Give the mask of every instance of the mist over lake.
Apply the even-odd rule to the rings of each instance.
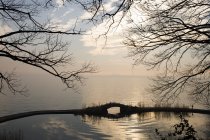
[[[17,135],[23,135],[23,139],[38,139],[42,140],[47,139],[67,139],[133,139],[158,139],[154,132],[156,127],[166,134],[173,124],[179,122],[179,114],[167,113],[157,113],[151,112],[138,115],[135,114],[127,118],[123,118],[116,120],[105,118],[93,118],[86,116],[85,117],[70,115],[46,115],[34,116],[6,122],[1,124],[1,130],[10,131]],[[124,104],[133,105],[144,104],[146,106],[152,106],[155,104],[151,99],[152,95],[144,90],[149,86],[150,81],[147,77],[121,76],[96,76],[90,77],[86,80],[86,84],[79,89],[77,94],[73,91],[61,90],[63,85],[58,83],[50,84],[46,84],[52,79],[47,79],[37,76],[37,80],[41,78],[47,88],[43,89],[37,89],[38,86],[43,85],[37,81],[37,85],[31,86],[31,94],[27,96],[15,95],[2,96],[1,101],[1,108],[0,112],[1,116],[28,111],[59,109],[75,109],[112,102],[116,102]],[[209,137],[210,119],[208,115],[194,114],[190,114],[185,118],[188,118],[190,122],[195,128],[198,131],[199,135],[205,138]],[[192,102],[188,102],[187,99],[180,99],[177,103],[181,106],[184,104],[190,106]]]

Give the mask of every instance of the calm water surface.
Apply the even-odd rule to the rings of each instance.
[[[34,116],[11,121],[0,124],[0,135],[4,135],[8,133],[15,135],[19,135],[23,140],[48,140],[91,139],[157,139],[155,132],[155,128],[157,128],[162,132],[166,134],[168,131],[173,129],[172,125],[179,122],[178,114],[175,115],[171,113],[152,113],[140,114],[136,114],[129,117],[116,120],[113,119],[84,117],[71,115],[46,115]],[[9,95],[5,96],[1,95],[0,102],[0,114],[1,116],[20,112],[47,109],[70,109],[81,108],[85,106],[89,106],[95,104],[103,104],[111,101],[128,104],[136,105],[140,102],[142,102],[146,105],[150,105],[154,104],[151,99],[152,95],[145,92],[145,88],[149,86],[149,82],[148,78],[140,77],[117,76],[115,77],[107,76],[91,77],[86,81],[86,85],[79,89],[79,93],[67,90],[63,90],[62,86],[59,82],[49,78],[41,79],[41,77],[37,76],[33,82],[26,78],[25,80],[28,84],[30,91],[30,95],[26,97],[18,95]],[[190,123],[194,126],[200,136],[206,139],[210,138],[210,118],[208,115],[190,114],[185,118],[189,119]],[[178,103],[181,105],[183,104],[191,106],[192,103],[186,99],[180,98]],[[34,81],[37,81],[35,85]]]

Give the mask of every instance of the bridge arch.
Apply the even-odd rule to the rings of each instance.
[[[107,115],[108,113],[108,109],[116,107],[120,108],[120,112],[118,113],[122,114],[127,110],[128,106],[118,103],[107,103],[109,104],[105,104],[101,106],[100,107],[102,112],[106,113]]]

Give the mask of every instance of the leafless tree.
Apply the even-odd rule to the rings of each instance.
[[[48,21],[39,20],[40,14],[46,9],[55,8],[60,5],[57,5],[56,0],[0,0],[0,22],[1,26],[0,35],[0,56],[35,67],[40,69],[58,78],[69,88],[74,88],[76,82],[81,82],[82,78],[82,74],[87,73],[91,73],[96,71],[94,66],[88,63],[81,66],[81,68],[74,71],[59,71],[59,67],[72,63],[72,55],[68,51],[69,42],[67,42],[63,39],[64,36],[79,35],[84,34],[85,31],[80,30],[76,30],[77,24],[73,28],[66,31],[60,30],[54,25],[53,25]],[[80,7],[80,9],[92,15],[85,20],[86,22],[94,24],[100,23],[106,20],[110,28],[115,21],[115,17],[118,13],[124,13],[127,12],[132,2],[125,0],[117,2],[112,3],[113,8],[112,10],[106,9],[104,5],[111,1],[99,0],[60,0],[60,3],[65,6],[74,5]],[[21,87],[19,80],[15,78],[15,74],[13,71],[12,73],[0,71],[0,93],[4,94],[6,90],[8,90],[13,93],[20,93],[25,92],[25,88]],[[110,30],[108,28],[105,34]],[[122,19],[125,15],[123,14]]]
[[[159,68],[164,69],[164,74],[154,79],[154,83],[150,91],[159,97],[160,101],[167,102],[172,101],[182,93],[189,93],[198,102],[209,105],[210,93],[210,77],[209,73],[210,67],[210,0],[161,0],[159,1],[150,0],[146,1],[139,1],[136,7],[141,14],[142,18],[141,22],[134,23],[134,26],[130,29],[129,34],[124,44],[130,48],[129,56],[135,58],[135,64],[139,64],[139,63],[147,65],[150,69]]]
[[[150,0],[146,1],[142,0],[124,0],[111,3],[112,9],[106,9],[106,4],[111,1],[107,0],[63,0],[63,4],[75,4],[85,11],[92,15],[85,20],[95,24],[105,21],[112,27],[117,21],[119,24],[126,15],[130,15],[130,22],[134,23],[129,31],[129,35],[124,43],[130,49],[129,56],[135,58],[135,64],[143,63],[151,68],[164,68],[164,74],[154,79],[154,84],[151,89],[151,92],[158,96],[161,101],[165,102],[172,101],[183,92],[189,92],[195,100],[209,105],[210,89],[209,75],[210,33],[210,26],[209,22],[210,8],[210,0]],[[71,55],[67,51],[68,42],[62,40],[63,36],[68,35],[79,35],[83,33],[81,30],[72,29],[67,31],[60,31],[48,23],[41,22],[36,18],[44,8],[53,8],[57,6],[54,0],[32,0],[28,1],[24,0],[0,0],[0,20],[2,25],[6,25],[13,30],[5,33],[1,33],[0,38],[0,56],[4,57],[39,68],[59,78],[70,88],[74,87],[75,82],[81,81],[81,74],[88,72],[94,72],[94,68],[89,64],[84,64],[80,70],[63,72],[58,70],[60,66],[72,62]],[[0,73],[0,91],[1,93],[6,85],[13,93],[24,91],[19,88],[18,82],[13,78],[13,74],[5,73]],[[138,13],[137,15],[141,22],[132,19],[132,15],[131,8],[135,8]],[[105,33],[106,34],[110,28],[108,28]]]
[[[59,67],[65,65],[70,64],[72,60],[72,56],[67,52],[69,43],[62,40],[65,35],[79,35],[83,32],[72,29],[68,31],[60,31],[55,28],[57,27],[50,26],[50,22],[44,23],[41,21],[37,20],[37,16],[46,8],[54,8],[55,5],[49,1],[40,1],[14,0],[0,0],[0,20],[2,27],[1,26],[0,45],[0,56],[8,58],[17,62],[21,62],[43,70],[52,75],[58,78],[69,88],[74,88],[76,82],[81,82],[82,78],[81,74],[95,72],[95,68],[90,64],[85,64],[81,66],[81,68],[74,71],[58,71]],[[20,93],[25,92],[25,88],[22,87],[19,82],[14,76],[14,73],[6,73],[0,72],[0,93],[5,93],[5,90],[8,90],[13,93],[19,92]],[[10,30],[4,32],[5,27],[9,28]]]

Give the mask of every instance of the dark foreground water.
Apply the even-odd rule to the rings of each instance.
[[[87,117],[83,117],[70,115],[45,115],[29,117],[16,120],[0,124],[1,130],[0,137],[6,135],[12,135],[21,140],[58,140],[81,139],[133,139],[154,139],[154,140],[158,138],[155,132],[155,128],[159,129],[159,131],[164,134],[173,130],[172,124],[180,122],[178,116],[170,114],[158,113],[159,114],[152,113],[148,113],[143,115],[133,115],[129,117],[116,120],[103,118],[101,119]],[[206,139],[210,138],[210,125],[209,116],[201,115],[195,115],[186,117],[194,127],[197,132],[198,136]]]
[[[154,133],[156,128],[164,134],[173,130],[173,125],[180,122],[179,114],[165,113],[157,113],[149,112],[151,113],[139,114],[140,115],[135,114],[129,117],[119,119],[95,118],[86,116],[62,115],[45,115],[33,116],[3,123],[0,124],[0,138],[9,136],[21,140],[51,140],[88,139],[129,139],[133,140],[137,139],[157,139],[157,135]],[[93,77],[88,79],[86,85],[79,90],[81,93],[75,93],[71,91],[63,91],[61,86],[57,82],[49,84],[53,79],[44,79],[40,84],[38,81],[35,85],[29,84],[30,90],[30,96],[26,97],[15,95],[1,96],[0,101],[0,112],[1,116],[20,112],[47,109],[66,109],[81,108],[88,105],[106,103],[112,101],[128,104],[136,105],[140,102],[144,102],[146,106],[154,104],[151,100],[152,95],[145,92],[143,88],[147,87],[149,82],[147,78],[139,77]],[[198,114],[188,114],[185,118],[189,120],[190,124],[192,124],[196,131],[198,136],[204,139],[210,139],[210,116]],[[181,105],[185,104],[191,106],[192,102],[183,97],[177,102]],[[43,88],[39,88],[44,84],[42,82],[45,82]]]

